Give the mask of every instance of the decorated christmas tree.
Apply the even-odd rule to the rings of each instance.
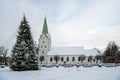
[[[29,25],[26,19],[25,15],[24,14],[23,20],[22,20],[20,25],[19,28],[16,42],[13,48],[10,62],[10,68],[15,71],[19,71],[30,70],[37,70],[38,68],[38,59],[36,55],[38,54],[35,53],[33,39],[31,33]]]

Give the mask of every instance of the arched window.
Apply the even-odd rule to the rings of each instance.
[[[75,61],[75,57],[72,57],[72,61]]]
[[[81,59],[81,57],[78,57],[78,61],[82,60]]]
[[[61,61],[64,61],[63,57],[61,57]]]
[[[44,53],[44,51],[41,52]]]
[[[67,61],[69,61],[69,57],[67,57]]]
[[[45,41],[42,42],[45,43]]]
[[[50,58],[50,62],[52,62],[53,58],[51,56]]]
[[[44,56],[40,56],[40,57],[41,65],[44,60]]]

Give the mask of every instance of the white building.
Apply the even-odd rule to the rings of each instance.
[[[44,21],[42,33],[40,36],[39,41],[38,47],[39,49],[38,53],[41,65],[42,64],[57,64],[55,63],[60,64],[64,64],[66,63],[71,64],[75,64],[83,62],[89,62],[92,55],[92,59],[91,62],[95,62],[96,61],[95,59],[95,55],[98,55],[99,54],[97,50],[95,49],[85,49],[82,47],[52,47],[51,49],[51,37],[49,33],[48,34],[47,21],[45,17]]]

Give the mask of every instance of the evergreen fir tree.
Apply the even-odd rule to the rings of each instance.
[[[16,71],[29,70],[37,70],[38,68],[38,59],[34,50],[34,46],[33,39],[31,33],[30,28],[25,16],[24,16],[22,21],[21,22],[20,26],[19,27],[17,38],[16,42],[13,48],[11,57],[10,66],[11,69]]]

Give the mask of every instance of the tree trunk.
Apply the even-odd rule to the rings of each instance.
[[[7,59],[8,58],[4,57],[4,61],[5,65],[9,65],[7,63]]]

